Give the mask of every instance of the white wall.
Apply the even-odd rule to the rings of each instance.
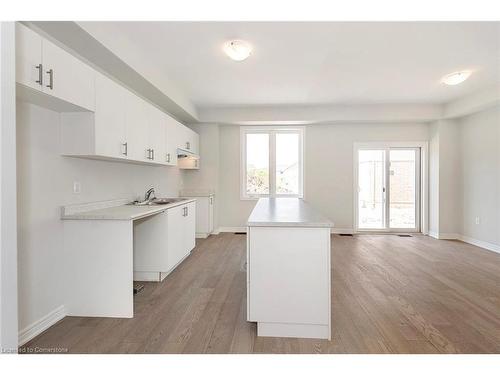
[[[335,224],[335,228],[351,230],[353,226],[353,142],[382,141],[427,141],[429,137],[428,124],[320,124],[306,126],[305,159],[305,199],[324,212]],[[237,227],[244,226],[248,217],[256,202],[240,200],[240,163],[239,127],[232,125],[220,125],[220,195],[224,198],[220,204],[220,227]]]
[[[221,199],[218,200],[219,210],[219,226],[223,228],[240,227],[246,226],[246,221],[256,203],[254,200],[240,200],[240,131],[239,126],[231,125],[220,125],[220,180],[219,187]]]
[[[495,245],[500,248],[500,107],[493,108],[459,119],[458,123],[460,127],[461,139],[460,151],[461,155],[461,174],[463,189],[462,193],[463,219],[461,226],[461,234],[466,237]],[[480,224],[475,223],[476,216],[480,218]]]
[[[460,140],[460,128],[455,120],[440,120],[430,124],[430,191],[429,208],[430,234],[439,239],[456,238],[459,232],[460,234],[462,209],[462,184],[460,164],[461,163]]]
[[[16,142],[15,85],[15,30],[13,22],[1,22],[0,27],[0,80],[1,84],[0,95],[0,115],[1,119],[0,136],[0,163],[1,167],[0,182],[0,246],[0,348],[2,352],[17,352],[17,332],[18,328],[17,309],[17,245],[16,212]]]
[[[429,125],[429,234],[434,237],[439,238],[439,169],[440,165],[439,150],[439,140],[440,136],[439,129],[439,122],[435,122]]]
[[[30,104],[17,102],[18,209],[19,283],[19,326],[20,331],[65,303],[61,287],[63,281],[60,276],[62,269],[62,227],[60,217],[60,206],[70,204],[105,200],[142,195],[149,187],[154,186],[158,196],[177,196],[182,183],[181,173],[177,168],[148,166],[114,162],[98,161],[59,156],[59,114]],[[73,194],[73,181],[81,182],[81,194]]]

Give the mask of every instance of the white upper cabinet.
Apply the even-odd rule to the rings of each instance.
[[[126,160],[134,162],[164,165],[178,165],[177,149],[181,148],[198,155],[198,135],[193,131],[106,76],[96,71],[69,53],[22,24],[16,22],[16,76],[18,97],[61,113],[61,155],[91,158]]]
[[[180,148],[194,154],[199,154],[199,135],[195,132],[189,128],[181,124],[182,128],[180,131],[180,136],[179,140],[180,142],[178,146]]]
[[[43,91],[48,94],[76,105],[89,110],[94,110],[95,106],[95,89],[94,81],[95,77],[93,69],[67,52],[50,42],[44,39],[42,42],[42,60],[44,72],[44,84]]]
[[[126,130],[126,135],[128,143],[128,155],[130,159],[140,161],[149,162],[148,154],[147,150],[149,147],[149,138],[146,103],[140,98],[127,90],[124,110],[125,114]]]
[[[41,36],[30,29],[21,24],[16,23],[16,81],[26,86],[42,92],[43,78],[44,71],[41,59],[42,55],[42,40]]]
[[[123,109],[125,108],[126,92],[124,88],[108,78],[100,74],[96,74],[96,84],[95,82],[96,92],[95,117],[95,141],[96,145],[95,150],[96,154],[104,156],[120,158],[127,158],[129,151],[129,144],[126,134],[125,112]]]
[[[148,137],[148,156],[150,160],[155,163],[166,164],[165,155],[165,133],[166,129],[165,118],[165,114],[155,107],[149,104],[147,105]]]
[[[180,137],[179,132],[181,126],[176,120],[169,116],[170,115],[165,114],[165,150],[165,160],[166,164],[175,166],[177,163],[177,150]]]
[[[16,23],[16,59],[17,71],[16,76],[17,82],[26,86],[54,97],[81,108],[92,111],[95,109],[95,99],[94,70],[78,59],[54,44],[34,32],[22,24]]]

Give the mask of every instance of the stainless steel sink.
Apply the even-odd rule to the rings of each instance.
[[[186,200],[185,198],[155,198],[148,203],[151,205],[161,205],[175,203],[180,202]]]
[[[184,201],[187,199],[185,198],[154,198],[150,200],[140,201],[135,201],[129,204],[134,205],[140,206],[149,205],[163,205],[175,203],[179,202]]]

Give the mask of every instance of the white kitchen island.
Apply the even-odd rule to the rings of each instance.
[[[257,335],[262,336],[315,338],[331,339],[331,295],[330,234],[333,223],[300,198],[261,198],[250,215],[247,226],[247,321],[257,322]]]

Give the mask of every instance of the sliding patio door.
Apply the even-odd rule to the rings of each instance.
[[[375,231],[414,232],[420,230],[420,148],[382,147],[380,148],[361,148],[357,150],[357,189],[356,210],[356,226],[358,231]]]

